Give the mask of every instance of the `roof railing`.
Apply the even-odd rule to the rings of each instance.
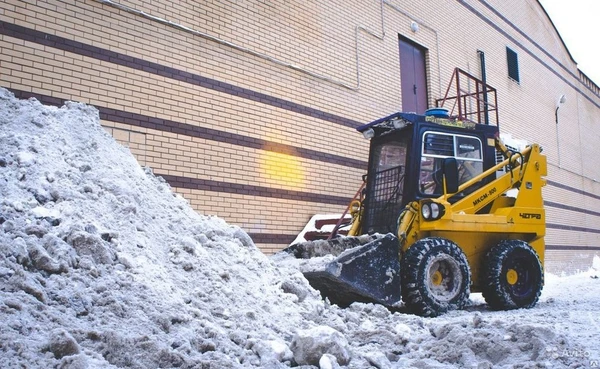
[[[448,109],[450,116],[462,120],[468,120],[478,123],[498,125],[498,114],[497,93],[496,89],[474,76],[466,72],[459,68],[455,68],[444,97],[436,100],[436,107],[442,107]]]

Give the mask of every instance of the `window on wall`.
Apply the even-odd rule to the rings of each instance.
[[[510,78],[517,82],[520,82],[519,74],[518,57],[517,53],[508,47],[506,48],[507,56],[508,74],[509,78]]]

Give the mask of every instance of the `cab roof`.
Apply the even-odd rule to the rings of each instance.
[[[453,118],[430,115],[423,115],[412,113],[397,112],[369,123],[360,126],[356,128],[359,132],[363,133],[371,128],[374,132],[374,136],[379,136],[395,130],[399,130],[413,124],[422,123],[431,123],[438,124],[442,126],[460,128],[468,130],[475,130],[484,131],[493,130],[497,131],[499,127],[480,124],[466,120],[460,120]]]

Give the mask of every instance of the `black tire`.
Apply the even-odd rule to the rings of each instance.
[[[497,310],[507,310],[521,308],[531,308],[537,303],[544,283],[543,269],[539,257],[534,249],[526,242],[519,240],[503,240],[489,251],[484,262],[484,282],[483,295],[490,308]]]
[[[405,304],[409,311],[417,315],[433,317],[449,311],[462,308],[467,302],[470,291],[470,271],[467,259],[464,253],[456,244],[449,240],[441,238],[426,238],[416,242],[408,249],[403,258],[401,271],[402,279],[402,296]]]

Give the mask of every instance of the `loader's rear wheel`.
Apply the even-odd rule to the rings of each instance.
[[[483,295],[490,308],[497,310],[503,310],[533,307],[538,301],[543,285],[543,271],[539,257],[533,248],[524,241],[516,240],[504,240],[494,247],[487,253],[485,261]]]
[[[402,295],[407,308],[413,313],[424,316],[436,316],[451,310],[462,308],[468,299],[470,282],[470,271],[466,257],[460,248],[453,242],[442,238],[426,238],[416,242],[408,249],[403,258],[401,270],[402,276]]]

